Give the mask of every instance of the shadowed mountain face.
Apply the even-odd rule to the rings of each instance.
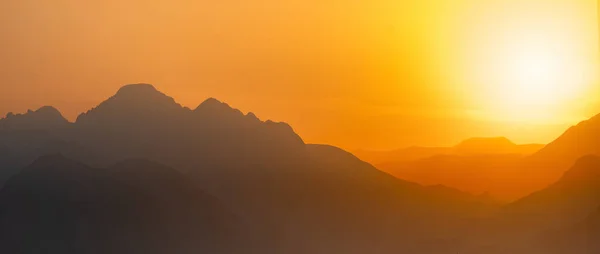
[[[238,219],[215,199],[198,189],[179,172],[161,165],[141,160],[132,160],[120,163],[108,169],[95,169],[60,156],[46,156],[39,159],[12,178],[0,192],[0,246],[8,253],[195,253],[199,250],[217,253],[235,250],[228,244],[235,242],[242,245]]]

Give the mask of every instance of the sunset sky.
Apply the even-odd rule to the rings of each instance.
[[[256,1],[234,0],[210,1],[175,0],[89,0],[22,0],[0,2],[0,114],[25,111],[52,104],[71,119],[115,93],[120,86],[131,83],[150,83],[182,104],[193,108],[209,97],[215,97],[245,112],[254,111],[260,118],[289,122],[306,142],[334,144],[349,149],[388,149],[413,145],[448,145],[473,136],[505,136],[519,143],[547,143],[561,133],[566,127],[600,112],[600,86],[598,82],[598,37],[596,0],[383,0],[361,1],[337,0],[268,0]]]

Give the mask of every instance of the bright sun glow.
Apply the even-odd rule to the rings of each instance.
[[[540,40],[539,43],[523,43],[517,45],[504,56],[502,61],[504,66],[503,77],[499,78],[501,84],[495,89],[497,109],[503,114],[509,116],[511,120],[541,122],[555,121],[557,114],[585,94],[587,86],[592,82],[587,76],[581,60],[558,49],[544,46],[549,44]]]
[[[595,21],[586,23],[572,12],[559,12],[551,10],[562,10],[566,5],[557,4],[544,11],[534,7],[520,6],[517,1],[498,1],[496,8],[484,9],[478,8],[476,13],[470,13],[475,16],[463,25],[467,28],[464,36],[465,50],[463,54],[468,65],[464,72],[466,82],[471,83],[472,91],[465,92],[476,104],[478,117],[496,121],[540,124],[561,123],[570,123],[584,119],[585,109],[594,105],[597,64],[597,39],[592,31],[597,30]]]
[[[566,119],[573,114],[565,113],[581,106],[594,80],[594,62],[585,57],[572,51],[573,47],[568,38],[558,35],[551,35],[543,36],[537,35],[528,37],[513,36],[513,41],[491,49],[486,49],[487,53],[480,70],[480,83],[484,90],[481,103],[486,107],[486,115],[491,115],[498,120],[537,123],[545,123],[571,121],[575,119]]]
[[[508,86],[508,91],[511,95],[507,99],[512,98],[510,102],[518,105],[525,106],[546,105],[556,103],[561,100],[565,92],[571,92],[566,83],[567,75],[560,70],[565,70],[565,66],[561,66],[561,59],[550,52],[544,52],[533,49],[521,51],[518,55],[512,56],[515,60],[510,73],[506,73],[513,79]]]

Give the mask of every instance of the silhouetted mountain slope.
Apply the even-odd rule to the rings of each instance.
[[[600,129],[600,114],[590,119],[582,122],[577,125],[570,128],[562,135],[538,152],[534,154],[528,159],[527,166],[534,170],[542,172],[551,177],[557,178],[564,172],[578,159],[584,156],[593,154],[600,155]]]
[[[590,241],[593,242],[595,232],[594,215],[600,206],[600,157],[592,156],[585,156],[577,161],[573,167],[565,173],[560,180],[544,189],[519,200],[504,207],[497,217],[483,223],[475,237],[471,240],[476,246],[485,243],[490,243],[486,253],[549,253],[553,254],[588,253]]]
[[[213,198],[200,191],[188,180],[175,170],[148,161],[132,160],[118,164],[110,169],[94,169],[56,154],[55,156],[42,157],[13,177],[0,192],[0,241],[3,252],[10,253],[193,253],[201,252],[222,253],[235,250],[232,242],[243,248],[243,239],[237,230],[241,225],[237,219]]]
[[[47,130],[67,127],[69,123],[56,108],[46,106],[32,112],[31,110],[24,114],[16,114],[10,113],[4,118],[0,120],[0,131],[19,130]]]
[[[547,227],[556,227],[569,225],[577,222],[582,221],[598,207],[600,207],[600,157],[592,156],[585,156],[577,161],[573,167],[565,173],[559,181],[552,185],[544,189],[515,202],[506,208],[507,212],[522,219],[524,223],[530,223],[539,227],[543,225]]]

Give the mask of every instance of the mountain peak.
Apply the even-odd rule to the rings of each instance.
[[[126,85],[122,87],[117,91],[116,95],[137,95],[142,94],[155,93],[160,92],[152,85],[150,84],[140,83],[138,84],[132,84]]]
[[[216,110],[221,110],[230,111],[235,110],[230,105],[215,98],[211,97],[210,97],[200,104],[195,110],[195,111]]]
[[[116,100],[123,100],[153,103],[158,103],[159,100],[164,102],[171,103],[175,103],[174,99],[168,96],[156,89],[153,85],[149,84],[139,83],[141,84],[132,84],[126,85],[122,87],[118,90],[116,94],[109,99]]]
[[[76,123],[89,122],[103,122],[107,123],[113,121],[117,121],[117,119],[124,120],[135,118],[159,118],[164,117],[181,112],[184,108],[172,98],[159,91],[153,86],[149,84],[132,84],[121,87],[116,94],[89,111],[80,115],[77,120]]]
[[[57,116],[61,116],[62,118],[62,115],[59,110],[51,106],[44,106],[35,111],[36,112],[40,114],[51,115]]]
[[[240,110],[232,108],[231,106],[212,97],[207,99],[198,106],[194,111],[198,114],[208,116],[208,115],[225,117],[223,116],[236,117],[240,117],[244,115]]]
[[[207,99],[198,106],[199,107],[215,105],[219,105],[226,104],[213,97],[211,97]]]

